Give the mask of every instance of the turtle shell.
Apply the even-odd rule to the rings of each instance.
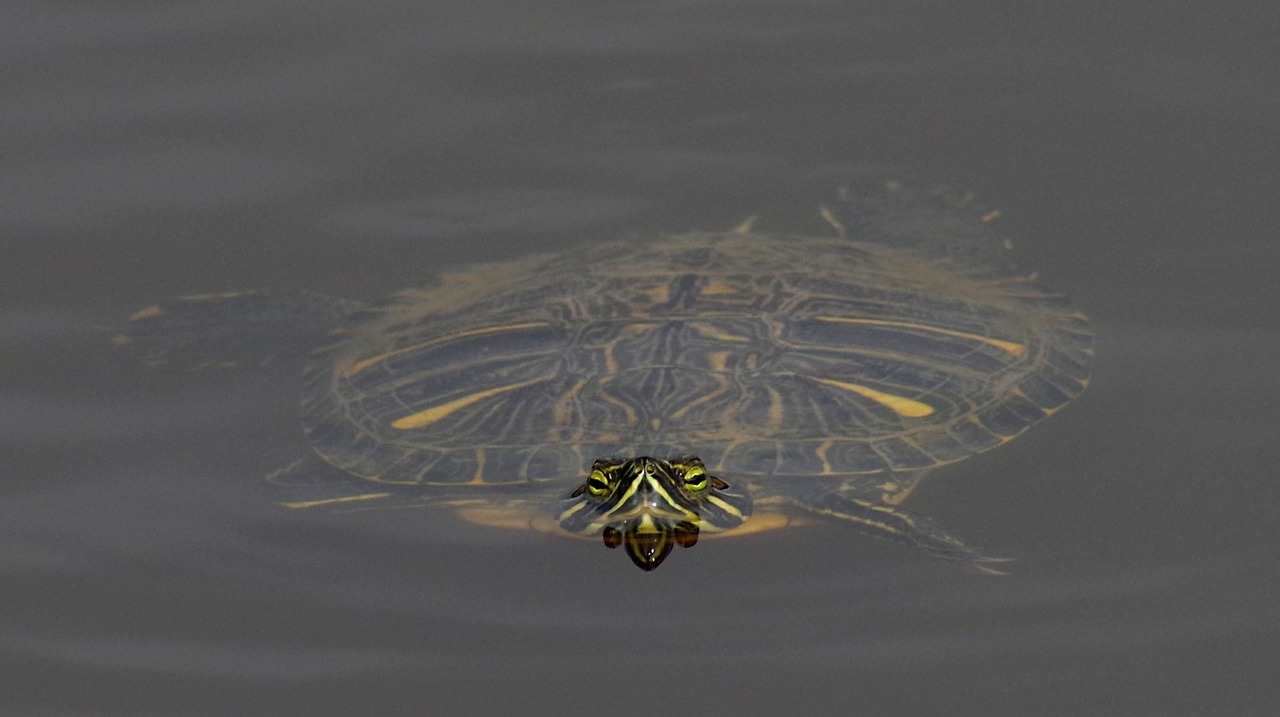
[[[711,470],[727,476],[841,476],[931,468],[1002,444],[1079,395],[1088,379],[1092,340],[1086,318],[1063,298],[995,262],[908,242],[896,244],[879,236],[814,238],[730,232],[682,234],[602,243],[442,275],[431,287],[401,293],[349,318],[310,359],[304,390],[304,426],[317,452],[336,467],[372,480],[404,484],[501,484],[580,477],[596,458],[617,455],[698,455]]]

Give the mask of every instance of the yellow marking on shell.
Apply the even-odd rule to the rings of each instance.
[[[610,374],[616,374],[618,370],[618,365],[613,351],[614,347],[613,342],[604,347],[603,352],[605,367],[605,373]]]
[[[837,231],[839,236],[843,238],[847,236],[847,230],[843,223],[836,218],[829,208],[824,205],[819,207],[819,216]]]
[[[475,455],[476,469],[471,480],[466,484],[473,485],[485,485],[484,475],[485,453],[483,449],[477,448],[474,452]]]
[[[726,461],[741,441],[731,436],[726,436],[726,444],[717,463],[713,466],[708,464],[704,467],[709,471],[719,473],[724,470],[724,466]]]
[[[724,295],[737,294],[739,291],[729,284],[719,280],[711,279],[707,283],[702,289],[700,293],[703,295]]]
[[[690,327],[700,336],[716,340],[734,342],[749,342],[750,338],[726,332],[711,324],[694,323]]]
[[[998,440],[1000,445],[1005,444],[1015,439],[1025,428],[1019,430],[1019,432],[1008,436],[996,434],[990,430],[991,429],[982,423],[978,416],[971,414],[966,417],[967,421],[977,426],[991,435]]]
[[[1060,411],[1066,404],[1053,407],[1045,406],[1041,405],[1029,396],[1019,387],[1016,386],[1009,389],[1009,393],[1025,400],[1044,413],[1045,417],[1051,417]]]
[[[815,449],[815,453],[822,465],[822,469],[819,475],[829,475],[833,473],[827,454],[834,444],[834,440],[828,439],[821,442]]]
[[[1019,343],[984,336],[976,334],[909,322],[890,321],[886,320],[842,317],[818,316],[815,320],[833,323],[840,323],[874,325],[919,330],[932,333],[963,338],[987,344],[1005,351],[1015,356],[1024,356],[1027,352],[1027,347]]]
[[[1040,410],[1045,413],[1046,417],[1051,416],[1060,410],[1063,406],[1053,407],[1046,407],[1041,405],[1029,396],[1018,386],[1014,386],[1008,390],[1009,394],[1026,400]]]
[[[448,343],[460,339],[499,332],[551,326],[548,322],[526,322],[528,323],[484,327],[454,334],[430,341],[408,346],[356,361],[341,370],[343,376],[349,378],[370,366],[374,365],[394,356],[431,346]]]
[[[613,351],[620,341],[631,338],[652,331],[656,325],[651,323],[639,323],[623,326],[614,340],[610,341],[603,346],[603,355],[605,363],[605,372],[609,374],[615,373],[620,369]]]
[[[294,509],[300,509],[349,503],[376,500],[388,497],[393,494],[384,492],[382,493],[371,493],[345,496],[341,497],[306,501],[285,501],[278,503],[283,507]]]
[[[751,215],[741,222],[731,230],[728,233],[732,235],[745,235],[750,234],[754,225],[758,219],[758,215]]]
[[[896,483],[886,482],[880,486],[883,492],[881,498],[883,502],[889,505],[896,506],[902,504],[911,494],[920,481],[911,481],[905,487]]]
[[[665,304],[670,302],[670,288],[668,284],[661,284],[641,292],[651,303],[658,304]]]
[[[639,422],[639,418],[633,406],[603,391],[598,394],[599,398],[612,405],[623,410],[626,417],[626,425],[630,427],[636,426]],[[606,383],[607,378],[601,380],[602,385]]]
[[[402,430],[420,428],[440,420],[452,413],[494,396],[536,384],[549,379],[549,375],[525,381],[475,392],[471,394],[398,419],[391,423],[391,427]]]
[[[571,402],[576,401],[581,391],[588,382],[587,379],[580,379],[555,402],[552,411],[553,432],[555,427],[563,427],[569,425],[572,419]]]
[[[689,402],[671,414],[672,419],[679,419],[686,415],[692,409],[705,403],[719,398],[729,391],[730,383],[726,377],[715,373],[712,377],[717,383],[716,389]],[[708,355],[712,365],[716,371],[724,371],[723,363],[717,365],[717,361],[723,362],[727,360],[728,354],[719,352]]]
[[[813,380],[826,385],[852,392],[881,404],[902,416],[910,418],[920,418],[933,414],[936,410],[928,404],[908,398],[876,390],[863,385],[829,379],[814,377],[807,377]]]
[[[781,394],[775,387],[769,386],[765,386],[770,400],[770,404],[767,413],[767,425],[772,429],[778,429],[783,425],[785,418],[784,402]]]

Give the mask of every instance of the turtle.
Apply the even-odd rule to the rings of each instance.
[[[424,284],[369,303],[286,289],[191,295],[139,310],[112,340],[148,363],[188,368],[261,364],[289,355],[302,357],[301,416],[308,454],[265,478],[275,500],[286,508],[348,510],[414,506],[451,508],[464,519],[492,526],[540,529],[599,540],[647,572],[660,566],[677,545],[690,548],[703,536],[731,536],[824,519],[912,546],[931,557],[984,572],[999,573],[997,562],[900,505],[932,470],[1005,443],[1081,394],[1088,382],[1094,342],[1086,315],[1017,266],[1011,242],[992,227],[997,216],[967,194],[945,189],[914,190],[890,182],[873,190],[843,191],[820,213],[829,227],[813,233],[762,233],[749,221],[728,231],[637,234],[441,272]]]

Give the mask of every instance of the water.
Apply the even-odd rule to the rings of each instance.
[[[0,485],[0,711],[7,715],[486,714],[865,712],[869,714],[1264,715],[1274,710],[1277,645],[1276,373],[1277,162],[1277,63],[1265,25],[1238,3],[1206,13],[1157,5],[744,3],[572,3],[539,9],[499,1],[426,5],[388,2],[162,4],[10,3],[3,12],[0,195],[0,442],[6,473]],[[815,209],[849,176],[867,173],[972,188],[1005,212],[1001,221],[1048,283],[1069,292],[1093,318],[1100,338],[1094,384],[1082,399],[1011,445],[957,465],[920,490],[912,505],[991,553],[1017,558],[1007,578],[968,574],[828,526],[701,544],[648,575],[592,544],[464,526],[422,510],[344,515],[283,513],[262,499],[256,479],[300,454],[293,367],[250,372],[148,373],[102,351],[96,331],[155,299],[180,293],[281,285],[367,298],[420,281],[440,268],[647,230],[727,227],[758,213],[765,228],[822,231]]]

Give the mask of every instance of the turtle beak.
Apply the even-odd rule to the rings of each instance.
[[[611,549],[623,546],[627,555],[636,566],[646,571],[653,571],[666,559],[676,545],[687,548],[697,543],[699,531],[697,525],[687,520],[677,522],[666,520],[649,515],[644,515],[623,522],[622,527],[610,526],[603,531],[603,543]]]

